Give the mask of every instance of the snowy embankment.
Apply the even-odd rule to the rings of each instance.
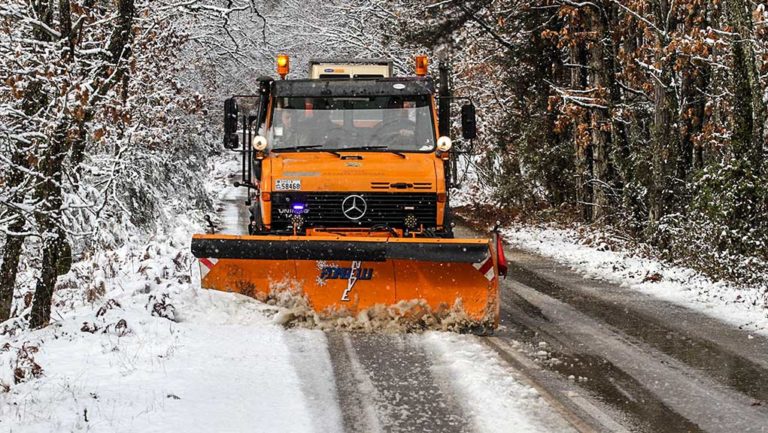
[[[50,327],[35,331],[12,329],[0,338],[0,431],[48,432],[61,431],[141,432],[154,431],[251,431],[256,425],[263,431],[314,431],[317,400],[325,398],[324,412],[328,413],[329,391],[315,390],[310,401],[304,393],[286,331],[272,320],[277,309],[240,295],[198,289],[197,263],[189,251],[191,233],[201,230],[198,210],[176,218],[176,225],[147,239],[137,233],[130,243],[112,251],[104,251],[74,265],[72,270],[58,282]],[[296,330],[290,340],[311,339],[315,348],[306,352],[306,362],[329,365],[324,335],[319,331]],[[225,174],[236,169],[226,163],[213,173],[208,190],[214,192],[226,179]],[[328,378],[327,372],[318,372],[318,377]]]
[[[506,241],[514,247],[552,258],[591,278],[601,279],[669,301],[703,313],[746,330],[768,335],[768,296],[766,287],[741,287],[723,282],[716,282],[691,269],[673,265],[625,251],[613,251],[614,247],[598,235],[584,236],[572,229],[515,225],[504,230],[503,235]]]
[[[312,431],[313,418],[294,365],[284,328],[272,323],[273,308],[240,295],[195,289],[190,275],[191,266],[195,263],[188,254],[188,231],[180,227],[173,236],[157,238],[144,248],[125,247],[89,262],[76,264],[80,268],[90,268],[96,278],[89,284],[106,287],[105,294],[93,303],[76,301],[83,294],[80,286],[62,290],[58,295],[61,304],[54,312],[55,323],[45,329],[0,337],[0,381],[10,387],[0,398],[0,431],[102,431],[106,432],[161,431],[247,431],[258,425],[265,431]],[[325,345],[322,333],[317,332],[315,346]]]

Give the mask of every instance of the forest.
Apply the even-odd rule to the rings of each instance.
[[[484,139],[476,158],[478,182],[491,188],[494,206],[540,215],[554,213],[586,224],[611,227],[623,236],[653,245],[668,259],[696,267],[717,277],[765,283],[767,249],[765,150],[768,14],[763,2],[729,1],[644,1],[438,2],[427,8],[429,18],[416,26],[419,30],[406,33],[407,25],[400,23],[408,43],[432,45],[450,41],[457,87],[482,102]],[[419,22],[417,11],[403,22]]]
[[[471,209],[491,208],[531,223],[553,221],[609,230],[624,238],[651,246],[669,261],[699,269],[716,278],[761,285],[768,285],[768,168],[766,160],[766,103],[768,99],[768,6],[752,0],[559,0],[427,0],[337,0],[308,4],[295,0],[4,0],[0,6],[0,323],[21,316],[33,329],[48,324],[55,290],[67,284],[72,263],[101,254],[135,237],[149,237],[176,223],[175,214],[188,210],[211,211],[212,201],[203,186],[207,161],[223,152],[220,119],[223,99],[234,93],[249,93],[257,76],[274,75],[274,56],[289,53],[298,75],[311,57],[391,57],[399,73],[412,73],[413,54],[429,54],[433,75],[439,62],[448,64],[455,95],[470,97],[478,108],[479,138],[473,143],[460,143],[463,189],[471,198]]]

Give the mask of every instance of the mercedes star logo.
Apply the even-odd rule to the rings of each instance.
[[[345,216],[352,221],[356,221],[362,218],[365,214],[367,210],[367,205],[365,200],[362,196],[358,195],[350,195],[343,200],[342,205],[342,211]]]

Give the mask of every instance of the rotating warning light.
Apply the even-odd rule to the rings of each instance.
[[[426,76],[428,71],[428,57],[425,55],[419,55],[415,57],[415,68],[417,76]]]
[[[288,54],[279,54],[277,58],[277,72],[281,79],[285,79],[286,75],[290,72],[290,60]]]

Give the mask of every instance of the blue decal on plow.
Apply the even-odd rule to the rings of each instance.
[[[349,267],[322,267],[320,278],[324,280],[331,279],[341,279],[348,280],[352,276],[358,280],[371,280],[373,276],[373,268],[361,268],[355,269],[353,274],[353,268]]]

